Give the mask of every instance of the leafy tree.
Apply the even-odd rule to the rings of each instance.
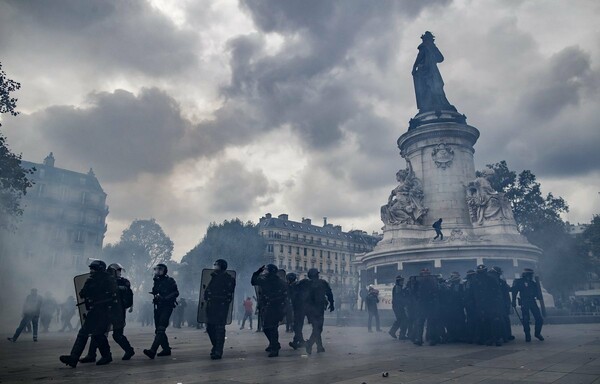
[[[136,292],[141,291],[151,283],[152,269],[157,263],[170,263],[173,250],[173,243],[154,218],[148,220],[134,220],[127,229],[123,231],[120,240],[117,244],[109,244],[104,247],[103,252],[105,258],[108,263],[116,262],[121,263],[126,270],[129,277],[132,282],[132,286]]]
[[[227,220],[220,224],[211,223],[202,241],[185,255],[182,260],[182,265],[187,265],[180,275],[191,291],[195,291],[199,285],[199,278],[202,268],[212,268],[214,261],[220,258],[227,260],[230,269],[237,270],[238,286],[248,283],[250,278],[250,273],[257,269],[260,265],[264,264],[264,258],[266,243],[259,233],[256,225],[249,221],[245,223],[237,219]]]
[[[20,89],[21,84],[13,80],[9,79],[4,71],[0,61],[0,114],[9,113],[14,116],[20,114],[16,110],[16,103],[18,99],[11,96],[11,93],[16,91]]]
[[[550,227],[555,227],[560,230],[565,231],[565,225],[560,216],[561,213],[568,212],[568,206],[564,199],[560,197],[555,197],[552,193],[548,193],[544,198],[541,191],[541,186],[536,177],[531,171],[527,170],[522,171],[519,175],[509,169],[507,164],[504,160],[499,163],[486,165],[487,167],[494,170],[495,174],[490,179],[491,184],[497,191],[504,192],[511,203],[513,210],[516,222],[521,233],[528,237],[542,228],[546,230]]]
[[[34,185],[28,175],[33,173],[36,169],[25,169],[21,167],[21,155],[17,155],[11,152],[2,133],[0,131],[0,229],[9,230],[15,230],[15,218],[22,216],[23,210],[20,205],[21,198],[27,193],[27,189]],[[6,74],[2,69],[2,65],[0,62],[0,114],[9,113],[14,116],[20,114],[16,110],[16,106],[17,98],[11,97],[11,93],[20,88],[20,83],[14,81],[8,78]]]
[[[505,160],[498,163],[486,165],[496,173],[490,178],[491,185],[498,191],[503,192],[510,201],[513,209],[515,220],[520,231],[530,242],[543,250],[543,255],[540,261],[540,268],[547,288],[554,294],[565,296],[580,282],[589,264],[589,258],[583,253],[574,238],[568,234],[566,225],[559,215],[564,212],[568,212],[568,206],[565,200],[550,193],[544,196],[541,191],[541,186],[532,172],[528,170],[524,170],[519,174],[509,169]]]

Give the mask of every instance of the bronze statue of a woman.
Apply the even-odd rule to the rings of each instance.
[[[436,46],[434,42],[435,38],[431,32],[427,31],[421,36],[422,42],[418,47],[419,52],[412,69],[417,105],[420,113],[431,111],[451,110],[456,112],[456,108],[450,104],[446,97],[443,89],[444,83],[441,75],[437,67],[437,63],[443,62],[444,58],[442,54]]]

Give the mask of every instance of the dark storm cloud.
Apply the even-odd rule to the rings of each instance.
[[[210,207],[214,212],[242,214],[261,205],[268,204],[270,200],[264,198],[277,190],[277,186],[270,184],[264,173],[260,170],[250,171],[239,161],[231,160],[220,163],[208,184],[210,188],[209,195]]]
[[[89,96],[88,106],[81,108],[69,106],[54,106],[30,115],[21,115],[6,126],[13,132],[26,133],[24,142],[18,143],[20,148],[29,153],[36,153],[41,147],[43,152],[54,151],[61,159],[77,169],[92,165],[101,179],[110,182],[134,178],[141,172],[156,173],[163,173],[171,170],[175,163],[186,156],[183,138],[189,125],[188,121],[182,118],[179,106],[175,100],[162,91],[155,88],[141,90],[138,96],[123,90],[117,90],[112,93],[94,93]],[[42,153],[37,153],[37,157],[41,159]]]
[[[598,86],[600,78],[600,70],[594,66],[589,53],[577,46],[569,46],[546,58],[537,56],[535,63],[518,73],[514,73],[507,81],[515,84],[505,85],[492,102],[495,106],[499,115],[492,111],[489,115],[483,115],[483,133],[488,137],[482,137],[483,147],[478,147],[488,163],[504,159],[509,160],[509,165],[516,170],[529,169],[540,177],[571,177],[588,174],[597,170],[600,163],[600,152],[596,149],[600,139],[600,130],[592,128],[597,126],[596,112],[600,97]]]
[[[207,132],[226,131],[230,143],[236,143],[250,131],[256,135],[288,125],[301,138],[308,151],[326,150],[347,139],[346,124],[357,117],[369,125],[369,120],[379,120],[369,106],[365,107],[361,101],[360,79],[352,78],[357,59],[361,59],[361,49],[371,50],[383,40],[388,42],[386,49],[378,50],[373,60],[382,66],[397,53],[396,41],[403,18],[416,15],[426,7],[448,4],[448,1],[365,2],[361,1],[333,2],[311,1],[244,1],[239,4],[251,17],[260,32],[279,34],[284,40],[283,46],[273,54],[269,53],[265,37],[260,33],[236,37],[229,42],[231,75],[231,82],[222,88],[226,101],[213,120],[199,125],[197,132],[200,136]],[[229,123],[231,116],[235,116],[242,109],[252,120],[244,126]]]
[[[178,29],[167,17],[156,10],[147,2],[142,0],[121,1],[117,0],[97,1],[62,0],[47,1],[27,0],[9,0],[0,4],[0,48],[13,54],[19,54],[46,65],[60,65],[77,68],[87,65],[100,65],[103,71],[110,73],[117,69],[134,71],[150,75],[171,75],[196,63],[195,47],[197,35],[188,31]]]
[[[561,112],[565,107],[578,105],[584,90],[588,89],[594,92],[596,86],[591,68],[591,62],[590,55],[575,45],[564,49],[551,57],[542,73],[532,79],[533,83],[531,89],[525,96],[523,102],[533,117],[543,121],[550,120]]]

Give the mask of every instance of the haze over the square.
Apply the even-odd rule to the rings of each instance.
[[[440,66],[449,100],[483,133],[477,146],[476,167],[506,159],[512,170],[530,169],[540,178],[544,190],[566,198],[571,210],[564,218],[572,222],[588,222],[600,208],[600,131],[596,111],[600,101],[600,35],[598,2],[362,1],[327,2],[321,1],[288,2],[182,1],[62,1],[43,2],[3,0],[0,4],[0,46],[3,68],[23,86],[17,94],[19,117],[3,117],[3,125],[12,149],[29,161],[40,162],[52,150],[60,167],[86,172],[91,166],[107,194],[110,210],[106,243],[117,241],[122,230],[135,218],[155,217],[175,243],[174,259],[179,259],[202,238],[208,223],[234,217],[255,221],[266,212],[289,214],[292,218],[327,216],[346,230],[356,228],[380,231],[379,208],[394,185],[394,173],[405,166],[394,143],[416,111],[410,70],[422,32],[432,31],[446,59]]]

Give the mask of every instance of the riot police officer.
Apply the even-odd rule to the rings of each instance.
[[[122,276],[123,267],[118,263],[114,263],[109,265],[107,269],[108,273],[116,278],[118,290],[118,301],[111,311],[111,321],[113,329],[113,339],[125,352],[121,360],[130,360],[135,353],[124,333],[126,311],[129,307],[129,312],[132,312],[133,300],[133,293],[129,280]],[[92,339],[88,350],[88,354],[83,358],[78,361],[81,363],[90,363],[96,361],[96,352],[97,346],[94,340]]]
[[[306,317],[305,308],[305,297],[308,292],[307,285],[309,282],[308,278],[299,281],[295,281],[288,286],[288,298],[291,302],[293,313],[293,327],[294,335],[293,340],[288,344],[295,350],[305,345],[305,341],[303,335],[304,318]],[[291,277],[298,278],[294,273],[291,273],[287,276],[294,275]]]
[[[408,304],[408,292],[404,287],[404,280],[403,276],[399,275],[396,278],[395,284],[392,290],[392,308],[395,315],[396,319],[389,331],[389,334],[394,338],[398,338],[401,340],[407,340],[408,322],[408,317],[406,308]],[[397,337],[396,333],[400,328],[400,333]]]
[[[500,287],[502,296],[502,309],[500,313],[500,317],[502,330],[501,332],[503,340],[507,342],[515,339],[512,333],[510,320],[511,302],[511,297],[510,295],[511,289],[506,281],[502,277],[503,272],[501,268],[497,266],[493,266],[489,271],[490,276],[491,276],[496,280]]]
[[[479,343],[482,344],[502,346],[502,327],[501,317],[503,302],[500,284],[488,274],[488,270],[486,266],[482,264],[477,267],[476,274],[473,281],[473,295],[476,313],[480,317],[479,339]]]
[[[150,349],[144,349],[144,354],[153,360],[157,356],[167,356],[171,355],[171,350],[166,332],[166,330],[170,322],[170,317],[176,304],[176,299],[180,295],[175,280],[167,275],[168,269],[165,264],[159,263],[154,269],[153,287],[150,293],[155,297],[153,298],[154,310],[155,337]],[[159,345],[162,347],[162,351],[157,353]]]
[[[281,347],[279,341],[278,326],[284,315],[287,293],[287,288],[285,283],[277,274],[278,268],[273,263],[266,266],[261,266],[257,271],[253,273],[251,280],[251,285],[260,287],[260,296],[259,300],[263,331],[270,343],[266,349],[269,353],[269,357],[277,357]]]
[[[466,316],[466,341],[470,344],[478,342],[479,332],[481,325],[480,318],[477,314],[475,306],[474,290],[475,292],[474,283],[477,272],[471,269],[466,271],[466,277],[463,285],[464,287],[463,304],[465,308]]]
[[[84,322],[78,333],[70,354],[60,356],[60,361],[69,366],[75,368],[84,349],[89,335],[97,346],[102,357],[96,364],[103,365],[110,363],[112,360],[110,349],[106,335],[111,321],[110,316],[113,307],[118,304],[118,291],[116,279],[106,271],[106,264],[100,260],[94,260],[89,266],[91,275],[86,281],[78,295],[85,300],[85,304],[88,311]]]
[[[416,307],[417,314],[413,337],[413,343],[419,346],[423,344],[423,335],[425,324],[427,322],[427,335],[432,346],[437,344],[440,340],[440,336],[438,333],[438,310],[440,289],[437,277],[432,275],[428,268],[423,268],[416,279],[414,289],[415,291]]]
[[[308,280],[306,286],[307,292],[305,296],[305,311],[308,321],[312,326],[312,332],[310,338],[306,341],[305,346],[307,354],[311,354],[313,344],[317,344],[317,352],[325,352],[323,345],[321,335],[323,330],[324,320],[324,312],[327,307],[332,313],[335,309],[332,291],[327,281],[319,278],[319,272],[316,268],[312,268],[307,272]]]
[[[449,342],[454,342],[463,341],[465,338],[465,314],[463,301],[464,293],[464,285],[462,284],[460,274],[457,272],[452,272],[446,284],[445,307],[445,323]]]
[[[226,332],[225,327],[229,313],[230,304],[233,300],[235,287],[236,283],[234,278],[226,272],[228,265],[226,261],[222,259],[217,259],[214,264],[214,272],[211,273],[211,279],[204,293],[204,299],[206,303],[207,332],[212,343],[212,347],[210,355],[211,359],[216,360],[222,358]]]
[[[530,312],[534,316],[535,322],[534,336],[539,340],[543,342],[544,338],[541,334],[543,323],[543,319],[536,301],[536,299],[541,300],[540,294],[541,290],[536,281],[533,280],[534,270],[527,268],[525,268],[521,278],[514,280],[512,288],[512,306],[516,309],[518,295],[522,313],[522,319],[523,327],[526,339],[526,342],[530,342],[531,338],[529,320],[530,322]]]

